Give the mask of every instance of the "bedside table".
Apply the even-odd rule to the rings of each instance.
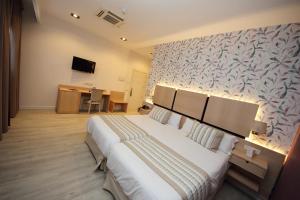
[[[138,110],[139,114],[143,115],[147,115],[151,110],[152,109],[145,109],[141,108]]]
[[[153,106],[153,104],[145,101],[143,103],[143,107],[140,107],[138,110],[139,114],[144,115],[145,115],[149,114]],[[149,108],[149,109],[142,108],[145,106]]]
[[[246,155],[246,151],[242,149],[235,149],[232,153],[231,158],[230,156],[229,162],[231,163],[231,167],[229,169],[227,174],[228,178],[230,178],[240,183],[246,187],[256,192],[259,192],[259,187],[262,180],[264,180],[266,174],[268,169],[268,163],[264,158],[259,155],[255,155],[251,158],[250,158]]]

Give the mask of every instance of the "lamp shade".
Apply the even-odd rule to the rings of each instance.
[[[257,121],[255,120],[252,126],[252,129],[251,130],[256,133],[265,134],[266,134],[267,128],[267,123],[259,121]]]

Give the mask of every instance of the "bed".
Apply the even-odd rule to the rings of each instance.
[[[117,130],[114,130],[107,122],[105,118],[113,118],[111,119],[125,118],[129,122],[142,129],[141,132],[145,131],[145,133],[140,133],[140,135],[134,137],[135,139],[143,137],[153,128],[160,129],[156,127],[164,126],[146,115],[123,115],[125,116],[112,115],[102,116],[96,115],[88,119],[87,125],[87,130],[88,134],[87,135],[86,142],[91,150],[99,166],[103,160],[105,162],[106,157],[107,157],[111,147],[112,146],[123,141],[127,140],[126,138],[122,139],[122,136],[117,133]],[[133,139],[132,137],[127,139]]]
[[[107,176],[103,188],[111,192],[116,199],[212,199],[223,181],[224,176],[228,168],[228,164],[229,154],[223,152],[217,149],[209,149],[188,138],[185,131],[160,123],[146,115],[140,116],[123,116],[118,120],[127,121],[125,125],[116,125],[115,115],[111,117],[110,121],[103,116],[94,116],[88,122],[88,132],[87,143],[95,156],[93,149],[100,154],[95,157],[99,164],[101,160],[107,160]],[[236,103],[226,99],[215,97],[211,97],[211,102],[207,95],[193,92],[157,86],[155,90],[154,101],[154,105],[167,109],[181,115],[221,129],[223,131],[227,131],[232,132],[237,131],[237,135],[243,136],[250,131],[250,126],[255,116],[257,109],[257,105],[241,102]],[[131,130],[133,136],[126,136],[129,125],[135,130],[138,129],[138,134]],[[230,110],[220,115],[217,113],[224,107]],[[238,109],[240,112],[231,112]],[[236,129],[236,124],[239,124],[238,129]],[[124,132],[123,135],[118,132]]]
[[[228,167],[228,163],[229,155],[217,150],[212,151],[200,145],[186,136],[183,131],[167,125],[158,125],[147,130],[148,136],[144,138],[131,141],[127,141],[113,145],[108,155],[107,165],[108,169],[107,177],[105,181],[104,188],[113,193],[115,199],[212,199],[222,183]],[[173,111],[201,122],[242,137],[249,133],[251,125],[254,120],[258,107],[257,105],[244,102],[240,102],[212,96],[210,101],[207,95],[181,90],[177,90],[173,99],[172,104],[169,108]],[[200,170],[199,174],[194,174],[195,180],[189,178],[193,176],[191,168]],[[182,164],[186,162],[188,166]],[[181,159],[176,160],[177,156]],[[174,161],[171,157],[175,157]]]
[[[150,167],[133,151],[124,143],[120,143],[113,146],[108,157],[107,166],[110,172],[109,172],[108,176],[110,176],[106,182],[110,179],[115,179],[116,181],[127,198],[132,199],[183,199],[176,190]],[[216,192],[223,180],[224,174],[227,172],[229,155],[219,151],[214,152],[207,149],[196,143],[190,139],[184,136],[181,130],[179,130],[171,126],[164,125],[160,125],[149,130],[150,135],[160,142],[203,170],[206,172],[209,177],[209,184],[207,188],[208,192],[203,199],[212,198]],[[105,189],[112,190],[109,186]],[[115,191],[114,196],[118,196]]]
[[[96,160],[97,164],[97,168],[105,169],[106,158],[111,146],[122,141],[135,138],[144,137],[145,135],[142,131],[148,129],[154,124],[159,122],[152,119],[147,116],[139,115],[126,115],[122,116],[114,115],[109,115],[105,116],[95,115],[88,119],[87,126],[87,136],[85,141],[92,153]],[[171,109],[173,104],[173,100],[177,91],[173,88],[165,87],[161,86],[157,86],[154,93],[154,98],[153,100],[155,104],[167,109]],[[140,132],[138,137],[122,137],[122,133],[118,135],[118,130],[114,130],[111,125],[110,127],[108,122],[113,120],[117,120],[122,121],[126,120],[127,122],[124,126],[130,126],[130,122],[141,128]]]

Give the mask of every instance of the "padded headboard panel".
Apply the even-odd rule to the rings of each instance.
[[[219,97],[211,96],[208,101],[207,107],[205,112],[203,121],[207,123],[221,128],[232,132],[241,136],[245,137],[249,136],[250,131],[253,123],[259,106],[255,104],[234,100]]]
[[[203,114],[206,102],[208,96],[204,94],[198,93],[182,90],[177,90],[177,91],[173,108],[174,112],[175,111],[194,118],[197,119],[201,120],[201,118]]]
[[[157,105],[159,105],[166,108],[171,109],[172,107],[173,102],[176,91],[176,89],[174,88],[167,87],[156,85],[153,99],[153,103]]]

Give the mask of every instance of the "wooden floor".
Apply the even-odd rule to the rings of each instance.
[[[103,172],[95,171],[95,161],[84,142],[86,131],[86,122],[89,115],[85,114],[76,114],[58,115],[51,111],[21,111],[15,119],[13,119],[9,132],[5,134],[2,141],[0,141],[0,200],[49,200],[56,200],[71,199],[75,200],[112,199],[112,196],[107,192],[101,189],[105,176]]]
[[[90,115],[86,114],[56,114],[52,111],[21,111],[12,122],[9,132],[5,134],[2,141],[0,141],[0,200],[64,200],[68,199],[77,200],[106,200],[113,199],[109,193],[101,189],[105,178],[105,174],[99,171],[95,171],[95,161],[84,141],[86,134],[86,122]],[[250,200],[250,198],[226,182],[216,197],[216,200]]]

